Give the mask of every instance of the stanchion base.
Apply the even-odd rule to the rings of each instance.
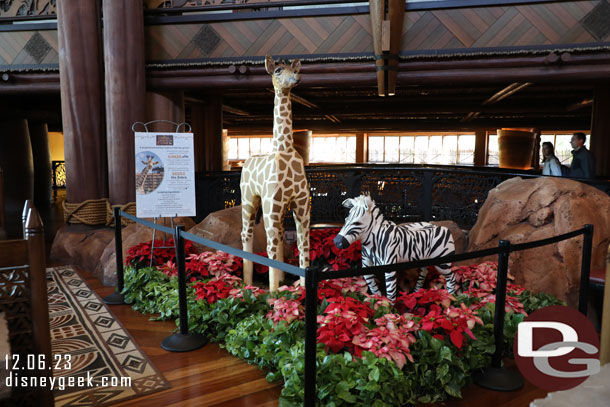
[[[200,334],[192,333],[184,334],[176,333],[162,340],[161,346],[164,350],[172,352],[186,352],[198,349],[206,345],[208,341],[206,337]]]
[[[496,391],[515,391],[520,389],[523,387],[524,383],[522,376],[517,372],[509,370],[505,368],[486,367],[474,375],[474,382],[481,387]]]
[[[103,298],[103,302],[109,305],[122,305],[126,304],[124,301],[124,295],[118,292],[115,292]]]

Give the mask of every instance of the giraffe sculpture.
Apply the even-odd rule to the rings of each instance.
[[[275,91],[272,154],[250,157],[244,163],[240,182],[242,206],[242,227],[241,238],[244,251],[252,252],[253,244],[253,227],[258,209],[261,205],[267,241],[267,254],[271,259],[283,261],[283,218],[288,208],[292,208],[296,228],[300,268],[309,267],[309,232],[310,214],[309,199],[310,193],[303,160],[293,146],[292,113],[290,91],[300,80],[300,60],[295,60],[291,63],[281,61],[277,63],[268,55],[265,62],[266,71],[271,75]],[[269,268],[269,291],[276,291],[283,276],[278,269]],[[244,260],[244,279],[247,284],[251,284],[253,266],[251,261]]]
[[[160,162],[156,161],[153,161],[153,156],[147,156],[147,161],[141,161],[145,166],[142,171],[136,184],[136,190],[138,193],[145,194],[145,182],[151,169]]]

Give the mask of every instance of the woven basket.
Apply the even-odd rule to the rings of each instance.
[[[136,216],[136,202],[130,202],[126,204],[122,205],[111,205],[108,200],[106,208],[106,226],[114,226],[114,213],[113,211],[116,206],[122,211],[134,216]],[[134,223],[134,222],[126,218],[121,217],[121,225],[126,225]]]
[[[64,223],[75,224],[98,225],[106,225],[106,216],[107,198],[103,198],[101,199],[94,199],[88,200],[78,203],[69,203],[64,200],[63,202],[64,218]]]

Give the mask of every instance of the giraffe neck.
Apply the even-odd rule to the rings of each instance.
[[[282,151],[294,151],[293,141],[292,118],[292,111],[290,94],[290,90],[281,90],[275,89],[274,112],[273,140],[272,144],[273,152]]]
[[[152,167],[153,166],[147,165],[142,171],[140,179],[138,184],[137,187],[141,187],[144,183],[147,177],[148,173]]]

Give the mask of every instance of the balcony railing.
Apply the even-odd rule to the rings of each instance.
[[[375,201],[383,210],[386,217],[396,222],[447,220],[454,220],[461,228],[469,229],[475,224],[479,210],[487,197],[488,192],[503,181],[516,176],[524,178],[534,178],[540,176],[530,172],[520,171],[508,171],[491,168],[485,169],[472,169],[451,167],[368,165],[362,166],[348,165],[344,166],[313,166],[306,169],[311,191],[311,223],[343,223],[347,211],[341,206],[344,199],[368,192]],[[197,199],[197,217],[199,221],[212,212],[240,204],[240,171],[227,172],[203,173],[196,174],[196,189],[198,198],[205,195],[207,199]],[[610,181],[584,181],[606,192],[610,192]]]

